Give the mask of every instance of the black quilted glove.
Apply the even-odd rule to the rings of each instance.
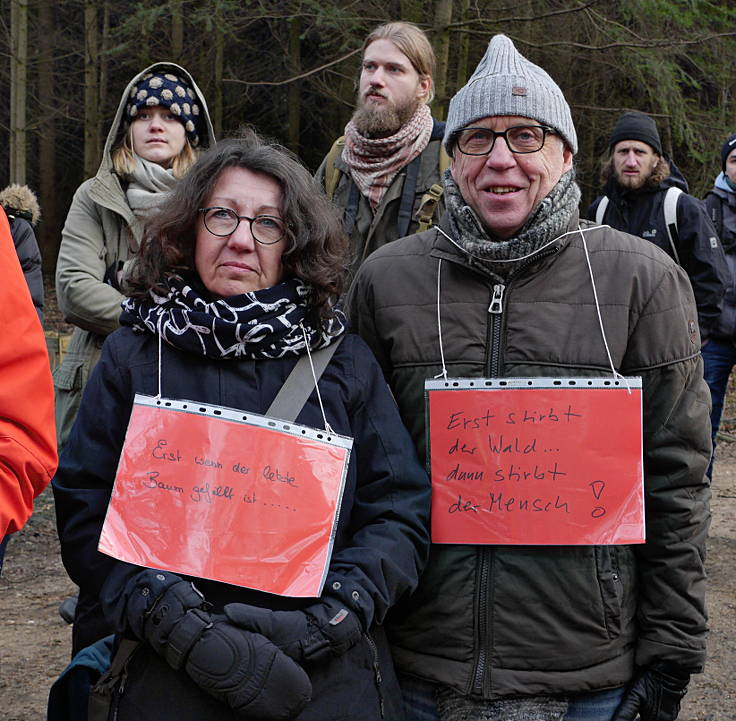
[[[690,675],[674,668],[665,666],[653,666],[642,670],[631,684],[616,712],[612,721],[633,721],[639,716],[642,721],[675,721],[679,713],[681,701],[686,694]]]
[[[342,655],[359,641],[362,635],[362,627],[355,613],[348,610],[338,599],[326,598],[320,602],[309,607],[303,611],[274,611],[244,604],[233,603],[225,606],[225,613],[232,623],[242,628],[261,634],[269,639],[284,652],[299,663],[320,663],[330,656],[335,657]]]
[[[224,616],[207,613],[203,597],[191,583],[179,580],[168,587],[157,599],[146,615],[143,627],[144,638],[173,669],[183,669],[199,687],[249,721],[285,721],[298,715],[311,698],[311,684],[304,670],[266,638],[256,633],[245,631],[229,623]]]

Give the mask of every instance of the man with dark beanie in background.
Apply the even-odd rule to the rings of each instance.
[[[663,151],[656,124],[652,118],[640,112],[627,112],[618,119],[609,139],[610,152],[603,164],[601,179],[604,184],[603,194],[596,199],[587,211],[587,218],[648,240],[669,254],[687,272],[692,285],[698,311],[701,340],[705,344],[718,322],[722,301],[730,276],[721,244],[701,201],[688,194],[688,184],[674,163]]]

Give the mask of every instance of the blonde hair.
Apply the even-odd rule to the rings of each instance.
[[[111,150],[111,158],[114,171],[119,176],[123,177],[131,175],[134,171],[137,163],[136,156],[133,149],[132,132],[132,125],[127,130],[122,140]],[[185,137],[185,142],[183,148],[172,161],[171,166],[174,177],[178,179],[184,176],[197,159],[197,152],[190,143],[189,139]]]
[[[431,44],[424,31],[413,23],[399,21],[387,23],[376,28],[366,37],[362,49],[363,55],[371,43],[377,40],[384,39],[391,42],[408,58],[415,70],[421,76],[429,79],[429,91],[423,102],[429,104],[434,97],[434,86],[433,75],[435,64],[435,55]]]

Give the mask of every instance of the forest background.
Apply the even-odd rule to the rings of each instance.
[[[548,71],[561,87],[571,107],[580,143],[576,164],[585,208],[599,188],[599,168],[609,132],[618,115],[628,110],[644,110],[656,119],[664,147],[689,180],[691,193],[702,198],[720,169],[719,151],[726,136],[736,130],[735,104],[736,4],[731,0],[545,0],[284,0],[280,2],[261,0],[0,0],[2,55],[8,60],[0,65],[0,96],[10,100],[0,104],[0,128],[7,140],[0,147],[0,188],[10,182],[28,183],[39,195],[44,218],[37,230],[46,272],[53,273],[64,219],[73,194],[82,181],[96,172],[103,144],[122,91],[131,76],[153,61],[172,60],[191,71],[210,107],[218,139],[232,134],[248,123],[292,148],[314,171],[352,114],[363,39],[374,26],[395,18],[416,22],[427,31],[437,54],[435,117],[445,118],[448,101],[472,73],[492,35],[501,32],[511,37],[522,54]]]

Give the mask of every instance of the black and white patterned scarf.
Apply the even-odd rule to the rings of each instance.
[[[177,275],[171,275],[167,280],[169,291],[166,295],[159,295],[152,291],[143,299],[126,298],[122,304],[121,324],[130,326],[139,331],[159,335],[169,344],[181,350],[210,358],[225,359],[233,358],[270,359],[303,354],[306,348],[305,335],[311,351],[328,346],[347,329],[343,312],[336,308],[333,317],[316,327],[310,320],[312,314],[308,312],[309,285],[295,279],[287,280],[272,287],[222,299],[207,299],[196,284]]]

